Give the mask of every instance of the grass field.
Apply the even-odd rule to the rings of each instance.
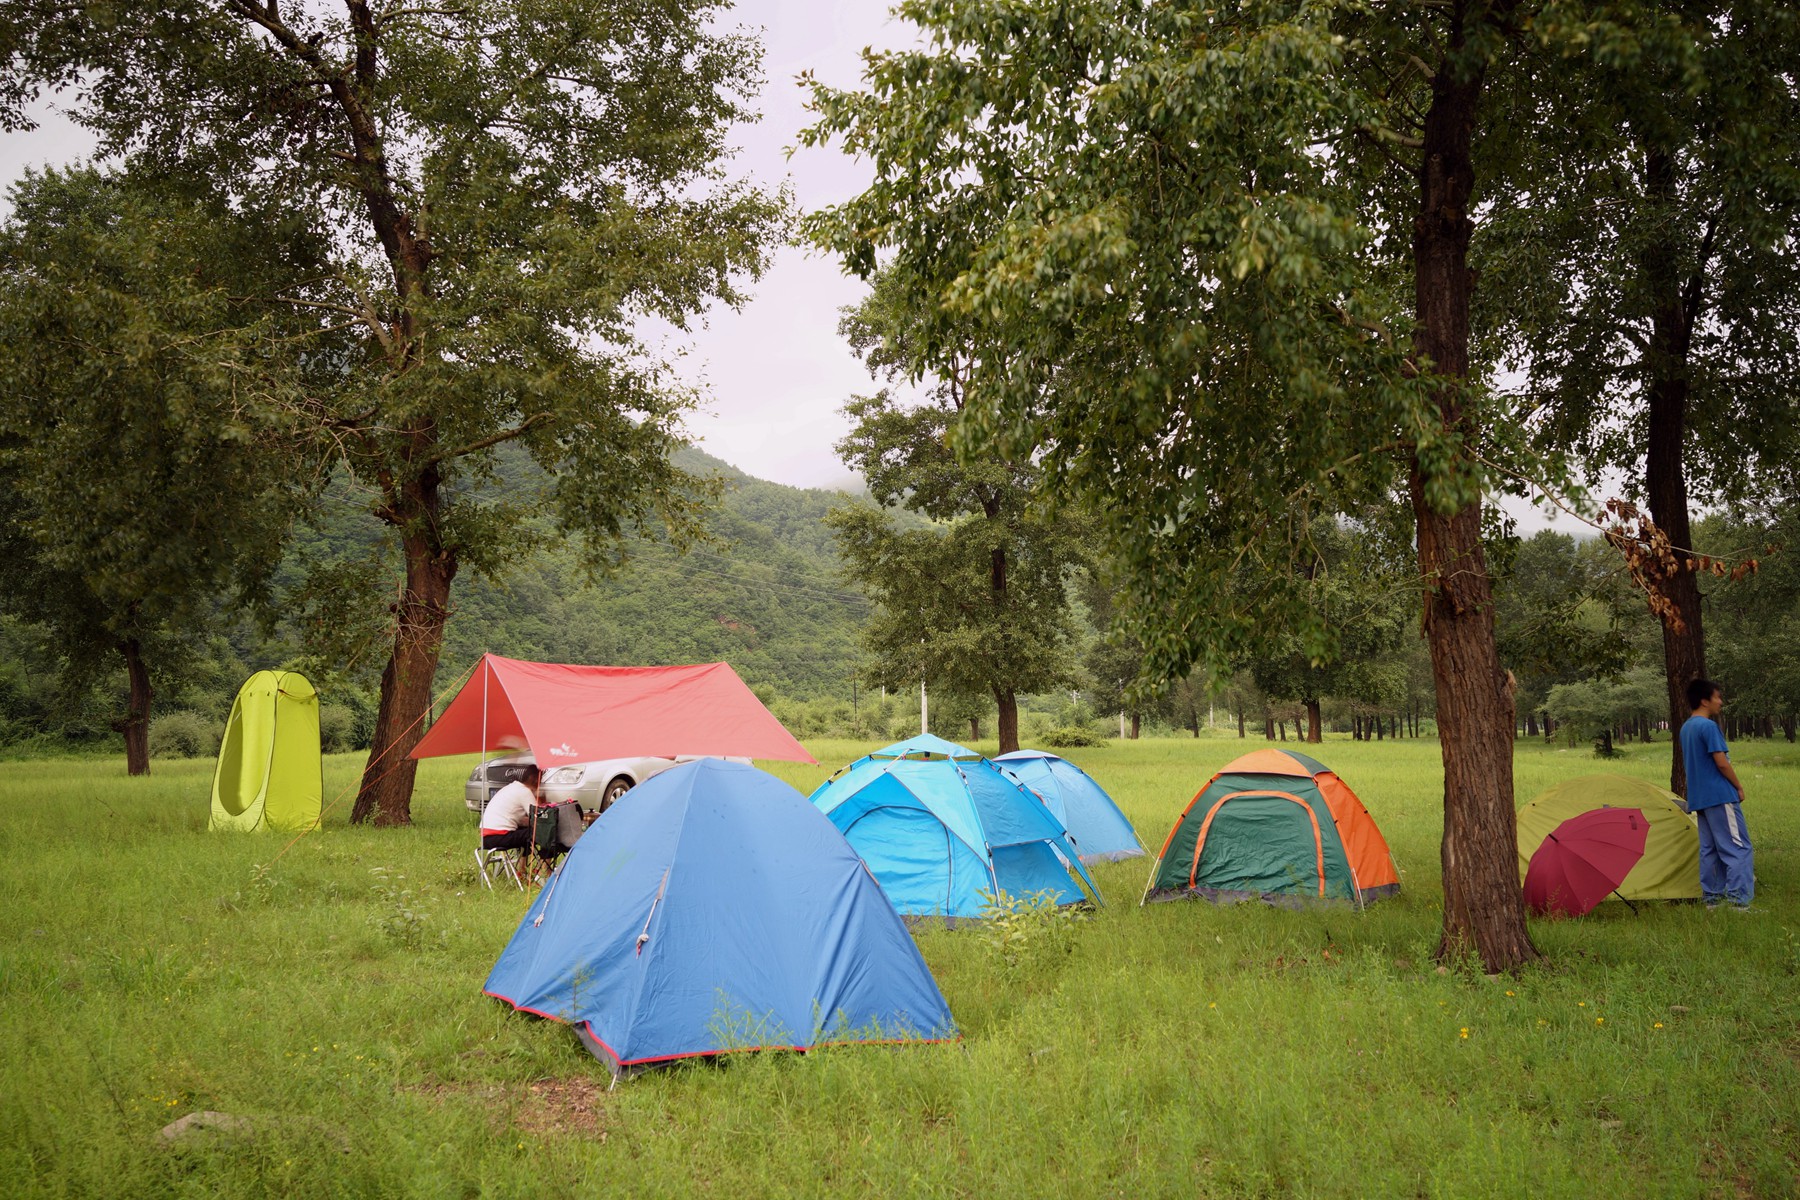
[[[1512,978],[1433,968],[1439,914],[1440,773],[1435,742],[1330,743],[1318,751],[1366,801],[1392,844],[1404,891],[1365,913],[1138,904],[1148,860],[1098,867],[1107,906],[1079,926],[1067,955],[1049,949],[1009,970],[970,932],[925,931],[920,944],[965,1034],[960,1045],[756,1055],[650,1073],[616,1087],[566,1028],[518,1016],[480,994],[481,983],[527,901],[475,885],[460,787],[467,759],[425,764],[410,830],[348,828],[343,805],[269,868],[286,837],[206,834],[210,762],[158,762],[151,778],[129,780],[116,760],[0,764],[0,872],[8,929],[0,941],[0,1192],[10,1196],[547,1196],[592,1195],[1089,1197],[1789,1196],[1800,1190],[1800,749],[1755,741],[1735,748],[1760,875],[1759,914],[1708,913],[1697,905],[1607,905],[1585,920],[1532,923],[1545,962]],[[1110,789],[1154,851],[1187,798],[1223,763],[1261,739],[1158,739],[1069,753]],[[1518,752],[1518,796],[1601,766],[1584,751],[1525,746]],[[244,1115],[249,1125],[164,1148],[157,1130],[195,1109]],[[821,768],[773,767],[805,791],[866,745],[816,742]],[[1610,768],[1655,779],[1667,772],[1667,746],[1637,747]],[[360,761],[327,760],[327,798],[352,783]]]

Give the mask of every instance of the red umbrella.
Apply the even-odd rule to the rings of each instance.
[[[1649,823],[1640,809],[1604,807],[1575,816],[1561,823],[1545,840],[1531,858],[1523,886],[1526,904],[1539,913],[1559,911],[1575,917],[1587,913],[1618,887],[1644,853]]]

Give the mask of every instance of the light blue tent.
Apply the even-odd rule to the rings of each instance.
[[[1068,862],[1096,900],[1100,897],[1060,822],[1039,798],[991,762],[970,750],[931,735],[922,735],[880,750],[843,768],[810,797],[862,857],[900,914],[919,916],[976,917],[987,906],[981,892],[1018,895],[1048,891],[1063,905],[1084,899]]]
[[[591,825],[533,904],[485,982],[484,991],[525,1012],[568,1023],[616,1075],[674,1059],[752,1049],[804,1049],[835,1043],[943,1040],[957,1036],[947,1004],[902,922],[863,864],[834,827],[791,786],[751,766],[706,759],[667,770],[632,790]]]
[[[1040,796],[1067,829],[1084,863],[1115,861],[1145,855],[1145,850],[1131,824],[1104,789],[1077,765],[1045,751],[1021,750],[1002,755],[994,760]]]

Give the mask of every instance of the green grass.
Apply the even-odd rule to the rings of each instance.
[[[1435,742],[1332,743],[1319,753],[1356,788],[1384,828],[1402,872],[1403,894],[1362,914],[1177,903],[1138,908],[1147,860],[1098,867],[1107,906],[1078,927],[1071,952],[1008,970],[969,932],[923,932],[920,943],[966,1035],[961,1045],[757,1055],[647,1074],[606,1092],[607,1074],[563,1027],[514,1015],[479,991],[526,900],[473,886],[460,759],[424,765],[410,830],[348,828],[343,804],[269,868],[287,838],[205,833],[210,763],[159,761],[151,778],[130,780],[112,759],[0,765],[0,881],[8,922],[0,947],[0,1179],[8,1196],[485,1196],[594,1194],[760,1196],[1792,1196],[1800,1169],[1800,869],[1795,863],[1800,752],[1784,743],[1737,746],[1760,873],[1759,915],[1709,914],[1696,905],[1607,905],[1586,920],[1533,923],[1545,964],[1500,980],[1430,963],[1439,920],[1439,767]],[[1112,791],[1153,851],[1188,797],[1223,763],[1260,738],[1161,739],[1068,752]],[[1585,752],[1529,745],[1517,757],[1520,799],[1555,780],[1603,768]],[[160,1126],[194,1109],[249,1115],[255,1125],[170,1150],[156,1143]],[[773,768],[805,791],[867,745],[824,741],[811,747],[825,766]],[[1635,748],[1607,768],[1659,778],[1667,745]],[[327,760],[327,797],[354,781],[357,759]]]

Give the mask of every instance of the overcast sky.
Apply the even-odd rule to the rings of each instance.
[[[836,264],[796,247],[782,247],[743,310],[716,309],[685,340],[681,374],[701,386],[706,399],[689,421],[690,431],[706,451],[757,477],[808,488],[859,486],[832,450],[848,428],[839,410],[851,395],[871,391],[875,385],[836,332],[841,309],[860,300],[865,285],[842,275]],[[887,18],[885,0],[740,0],[735,10],[738,23],[762,30],[765,48],[762,121],[738,130],[735,170],[772,187],[788,181],[803,210],[834,203],[851,196],[867,182],[867,169],[834,149],[789,151],[809,118],[796,77],[808,69],[828,84],[847,87],[860,80],[862,48],[900,46],[914,39],[911,25]],[[46,111],[37,131],[0,135],[0,180],[12,181],[26,166],[77,159],[91,148],[86,134],[52,111]],[[1525,505],[1509,506],[1526,529],[1542,527],[1546,520]],[[1575,524],[1564,516],[1558,526],[1571,530]]]

